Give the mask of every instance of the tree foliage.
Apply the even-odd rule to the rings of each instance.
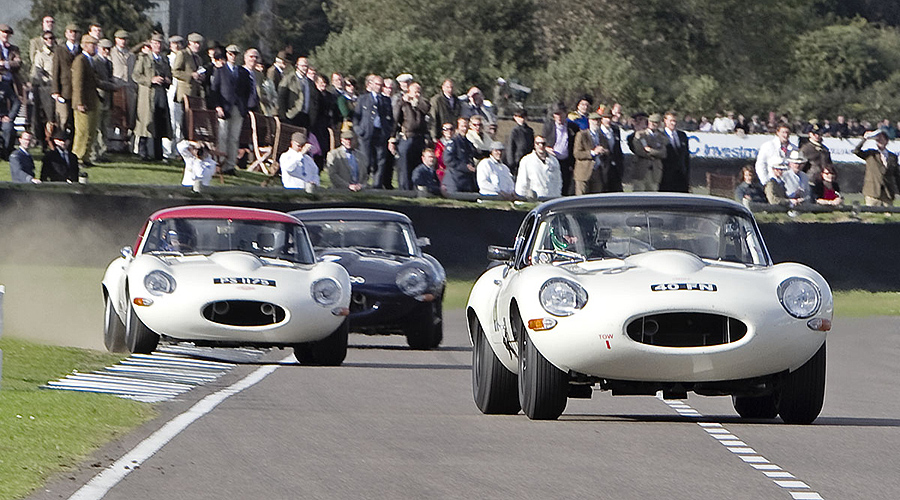
[[[227,40],[245,47],[257,47],[265,58],[271,61],[277,52],[288,47],[295,55],[307,55],[316,47],[324,43],[331,28],[321,1],[311,0],[262,0],[258,10],[249,16],[245,16],[241,27],[230,34]]]
[[[55,18],[58,27],[64,27],[70,23],[75,23],[85,32],[89,24],[95,22],[102,26],[106,34],[110,35],[119,29],[124,29],[135,34],[134,39],[151,35],[152,26],[145,12],[156,5],[152,0],[33,0],[31,12],[31,18],[28,23],[29,27],[26,31],[28,36],[36,36],[44,16],[51,15]]]

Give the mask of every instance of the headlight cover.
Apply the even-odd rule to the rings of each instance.
[[[323,278],[312,283],[310,291],[312,297],[316,303],[326,307],[337,304],[341,297],[341,286],[334,278]]]
[[[791,316],[803,319],[811,317],[817,313],[821,304],[821,295],[817,286],[811,281],[805,278],[795,277],[784,280],[778,287],[777,292],[779,300],[784,308]]]
[[[416,297],[425,293],[429,285],[429,275],[427,271],[421,267],[417,266],[410,266],[402,269],[398,272],[395,281],[400,290],[405,294],[412,297]]]
[[[173,293],[176,287],[176,280],[169,274],[160,270],[154,270],[147,274],[144,279],[144,287],[152,294],[158,296],[165,294],[169,294]]]
[[[544,283],[541,288],[539,294],[539,299],[542,306],[548,313],[557,316],[569,316],[585,306],[588,299],[588,295],[585,289],[580,285],[567,279],[559,278],[551,278]]]

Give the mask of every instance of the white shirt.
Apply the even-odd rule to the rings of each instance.
[[[515,187],[516,194],[523,197],[535,196],[544,198],[557,197],[561,196],[562,183],[560,167],[557,159],[552,155],[547,155],[544,161],[538,158],[537,154],[533,151],[520,160]]]
[[[501,162],[496,160],[491,156],[480,161],[476,168],[476,174],[479,193],[483,195],[496,195],[513,193],[515,189],[515,185],[509,168]]]
[[[760,147],[756,161],[755,168],[760,181],[764,185],[773,176],[771,172],[773,166],[781,164],[785,162],[791,151],[798,148],[789,142],[785,151],[782,150],[782,146],[780,138],[776,137],[771,140],[763,143]]]
[[[185,168],[182,183],[183,186],[193,186],[195,181],[199,180],[203,186],[208,186],[216,169],[217,164],[210,156],[200,159],[189,152],[190,143],[186,140],[182,140],[176,146],[177,150],[184,160],[185,164]]]
[[[733,119],[726,117],[718,117],[714,119],[712,126],[712,131],[719,133],[729,133],[735,131],[735,123]]]
[[[279,159],[279,163],[281,167],[281,174],[283,186],[289,189],[304,189],[308,183],[319,185],[319,178],[318,167],[310,156],[291,149],[289,149],[283,153]]]

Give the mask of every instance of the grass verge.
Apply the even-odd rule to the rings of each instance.
[[[95,449],[132,429],[156,415],[152,406],[107,395],[38,389],[40,385],[75,371],[89,372],[119,361],[122,357],[83,349],[42,345],[6,337],[0,340],[0,348],[3,352],[3,374],[0,389],[0,500],[21,498],[42,485],[54,473],[75,465]]]

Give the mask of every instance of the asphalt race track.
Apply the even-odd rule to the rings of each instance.
[[[596,391],[592,400],[572,400],[559,422],[533,422],[522,416],[482,416],[472,402],[470,380],[471,353],[461,311],[447,311],[444,347],[432,352],[408,351],[403,338],[351,335],[351,349],[345,366],[334,368],[301,367],[293,363],[289,351],[272,351],[258,363],[240,365],[219,379],[159,405],[162,417],[93,455],[80,469],[56,478],[31,499],[65,499],[138,444],[203,399],[263,369],[269,376],[227,398],[197,419],[111,488],[104,498],[115,499],[451,498],[764,499],[896,499],[900,488],[897,451],[900,447],[900,410],[895,383],[900,355],[900,326],[895,318],[838,319],[829,339],[827,396],[823,413],[812,426],[790,426],[777,421],[740,421],[727,399],[690,395],[686,401],[662,401],[653,397],[615,397]]]

